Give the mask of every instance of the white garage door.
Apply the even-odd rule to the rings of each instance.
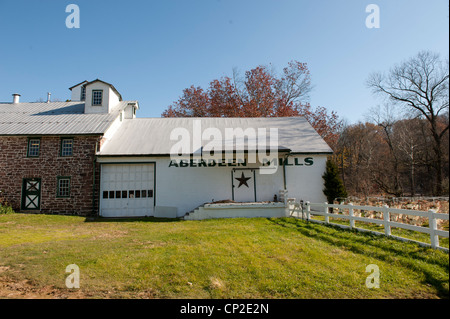
[[[153,216],[154,204],[154,164],[102,164],[101,169],[101,177],[100,181],[101,185],[100,200],[100,216],[109,217],[126,217]]]

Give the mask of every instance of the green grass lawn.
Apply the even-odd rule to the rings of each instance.
[[[87,220],[81,217],[69,216],[8,214],[0,216],[0,284],[11,287],[11,283],[24,282],[37,291],[50,287],[61,294],[75,292],[65,287],[66,265],[77,264],[81,273],[79,293],[88,298],[342,298],[449,298],[449,255],[443,252],[370,234],[355,232],[289,218],[222,219],[198,221],[168,220],[151,218],[136,220]],[[367,288],[365,284],[368,274],[365,269],[371,263],[380,268],[380,288]]]

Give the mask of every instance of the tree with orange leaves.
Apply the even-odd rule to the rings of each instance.
[[[311,86],[310,73],[306,64],[291,60],[283,70],[280,76],[275,75],[265,66],[260,66],[245,72],[244,78],[240,80],[236,71],[233,72],[233,78],[225,77],[211,81],[209,87],[206,91],[199,87],[192,86],[183,91],[183,95],[163,112],[162,117],[275,117],[304,116],[332,148],[336,145],[339,130],[342,124],[335,112],[328,113],[325,107],[312,108],[308,102]]]

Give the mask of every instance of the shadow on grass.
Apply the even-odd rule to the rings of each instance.
[[[425,276],[425,283],[434,287],[437,291],[439,297],[449,299],[448,281],[449,263],[448,254],[429,248],[425,248],[412,243],[401,242],[394,239],[379,235],[359,232],[355,230],[347,230],[331,225],[323,225],[291,218],[269,219],[269,221],[278,226],[294,229],[298,231],[307,237],[313,238],[344,249],[389,263],[399,263],[403,266]],[[442,274],[442,270],[448,275],[446,276]],[[436,266],[441,269],[440,271],[436,269]]]
[[[108,218],[102,217],[86,217],[85,222],[90,223],[100,223],[115,222],[113,223],[122,222],[139,222],[160,223],[181,222],[185,220],[178,218],[167,218],[145,217],[106,217]]]

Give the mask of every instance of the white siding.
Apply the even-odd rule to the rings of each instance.
[[[95,82],[86,86],[85,112],[85,113],[89,114],[96,113],[109,113],[114,107],[118,105],[119,101],[119,97],[117,95],[110,87],[110,86],[101,82]],[[92,106],[92,90],[103,90],[102,105],[100,106]]]
[[[136,117],[135,114],[134,110],[134,106],[130,105],[126,105],[128,106],[124,109],[124,118],[127,119],[134,119]]]
[[[301,156],[289,157],[290,162],[294,161],[295,165],[295,158],[298,158],[297,163],[305,163],[306,158],[313,158],[313,165],[307,166],[306,165],[300,166],[286,166],[286,176],[288,195],[289,198],[296,198],[296,201],[302,200],[317,203],[326,201],[326,197],[323,193],[324,186],[322,176],[325,173],[327,156],[325,155],[303,155]]]
[[[155,194],[156,198],[156,208],[177,207],[177,216],[182,216],[186,213],[207,202],[232,199],[232,167],[189,167],[169,167],[170,157],[113,157],[109,158],[101,157],[98,162],[155,162],[156,176]],[[288,162],[289,166],[286,166],[286,179],[289,198],[303,199],[304,201],[319,202],[324,202],[326,199],[322,192],[323,186],[322,175],[325,169],[326,155],[303,155],[301,156],[290,156]],[[283,177],[283,168],[279,166],[276,174],[266,175],[256,172],[256,193],[257,201],[272,201],[275,194],[279,197],[279,191],[284,188]],[[247,164],[247,168],[258,168],[256,164]],[[311,159],[304,160],[308,158],[312,158],[312,166]]]
[[[109,101],[108,103],[109,107],[109,111],[116,106],[119,102],[119,98],[115,92],[110,88],[112,87],[108,87],[108,93]]]
[[[124,120],[123,117],[123,111],[121,111],[117,117],[111,125],[106,131],[103,136],[104,141],[103,142],[101,147],[100,150],[109,142],[114,135],[118,129],[122,124]]]
[[[72,88],[71,93],[71,101],[80,101],[81,97],[81,89],[82,85],[79,85],[79,86]]]

